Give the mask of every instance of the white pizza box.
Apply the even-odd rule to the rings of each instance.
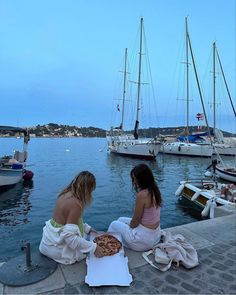
[[[111,256],[106,256],[101,258],[97,258],[94,254],[90,254],[86,259],[87,269],[87,274],[85,278],[85,282],[92,287],[96,286],[111,285],[125,286],[129,286],[132,281],[132,277],[129,272],[128,263],[128,258],[124,256],[124,249],[122,245],[122,249],[117,253]],[[110,233],[114,236],[121,241],[121,236],[117,233]],[[89,240],[93,240],[97,234],[92,233]]]

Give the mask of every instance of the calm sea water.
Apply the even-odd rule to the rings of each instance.
[[[137,163],[144,162],[149,164],[156,178],[163,197],[163,205],[161,213],[161,227],[165,228],[197,221],[196,217],[192,216],[188,210],[180,206],[176,201],[175,193],[180,181],[188,177],[195,178],[200,177],[210,163],[210,159],[158,155],[157,162],[152,162],[126,158],[107,154],[106,147],[106,140],[99,138],[32,138],[29,144],[29,154],[28,169],[34,172],[33,182],[24,186],[22,182],[6,192],[0,194],[0,234],[1,238],[0,261],[5,261],[10,258],[21,255],[21,246],[26,242],[30,242],[33,250],[37,249],[41,238],[42,231],[45,221],[51,217],[57,195],[72,179],[80,170],[89,170],[96,176],[97,186],[93,194],[93,201],[90,207],[85,210],[84,220],[98,230],[107,230],[111,221],[121,216],[131,216],[134,204],[135,196],[131,186],[130,171]],[[12,154],[12,149],[21,149],[22,140],[13,138],[0,138],[0,151],[2,156]]]

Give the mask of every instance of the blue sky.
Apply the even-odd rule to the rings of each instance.
[[[182,53],[184,46],[184,18],[188,16],[189,31],[205,102],[211,126],[212,109],[210,104],[212,91],[211,72],[211,58],[212,42],[216,41],[230,91],[235,105],[236,83],[236,37],[236,0],[230,0],[93,0],[20,0],[0,0],[0,86],[1,114],[0,125],[31,126],[39,124],[54,123],[81,126],[93,126],[109,129],[113,119],[119,121],[120,113],[116,111],[117,97],[122,97],[122,90],[117,87],[118,80],[122,80],[121,67],[125,48],[131,51],[136,40],[141,16],[143,18],[153,84],[156,100],[156,108],[151,108],[153,113],[149,115],[150,120],[149,125],[155,127],[162,127],[183,125],[184,106],[180,99],[180,89],[184,88],[184,82],[180,82],[178,75],[178,68],[184,68]],[[220,101],[217,106],[219,129],[236,132],[235,119],[228,100],[221,85]],[[201,111],[201,106],[191,106],[191,123],[197,124],[195,114]],[[195,103],[199,99],[193,94]]]

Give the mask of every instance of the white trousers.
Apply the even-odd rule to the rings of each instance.
[[[108,229],[108,232],[116,232],[121,234],[122,238],[122,242],[124,246],[133,250],[138,251],[145,251],[149,250],[159,243],[161,236],[161,232],[160,225],[158,228],[154,229],[150,229],[140,224],[135,228],[130,228],[129,223],[130,225],[131,219],[132,218],[125,217],[121,217],[117,220],[113,221],[110,225]]]

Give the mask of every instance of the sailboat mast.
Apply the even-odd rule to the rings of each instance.
[[[141,84],[141,73],[142,67],[141,69],[142,63],[142,43],[143,25],[143,18],[141,18],[141,22],[140,37],[140,42],[139,59],[139,64],[138,81],[138,89],[137,104],[136,115],[136,119],[134,131],[134,138],[137,139],[138,139],[138,132],[139,118],[140,102]]]
[[[216,83],[215,66],[215,54],[216,46],[214,41],[213,46],[213,128],[214,136],[215,138],[216,126]]]
[[[186,134],[188,140],[189,132],[189,69],[188,52],[188,28],[187,17],[185,18],[186,30],[186,102],[186,114],[187,118],[186,127]]]
[[[199,82],[197,71],[195,62],[192,49],[189,33],[188,36],[188,42],[190,51],[193,64],[194,68],[194,71],[197,83],[199,93],[201,101],[202,106],[205,119],[206,123],[209,136],[211,144],[212,146],[212,140],[210,132],[210,130],[207,117],[206,115],[206,111],[205,108],[202,94],[200,84],[200,80]]]
[[[223,69],[219,55],[218,51],[216,48],[216,52],[219,63],[223,77],[224,81],[227,91],[230,101],[235,117],[236,117],[236,113],[232,100],[229,90],[226,80]]]
[[[123,130],[124,120],[124,108],[125,104],[126,88],[126,82],[127,66],[127,48],[125,48],[125,59],[124,72],[123,87],[123,93],[122,108],[122,118],[121,122],[120,129]]]

